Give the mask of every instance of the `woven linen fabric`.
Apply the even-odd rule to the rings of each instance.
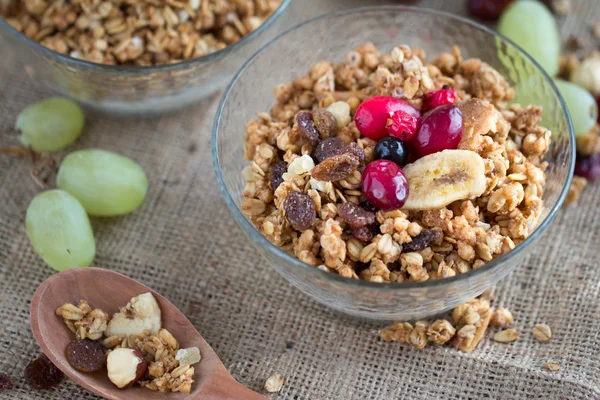
[[[115,151],[139,161],[150,179],[150,191],[141,209],[123,218],[92,218],[97,245],[95,266],[118,271],[144,283],[167,297],[188,316],[237,380],[254,390],[263,392],[264,380],[276,372],[286,377],[282,392],[269,396],[274,399],[600,399],[600,183],[587,188],[577,205],[562,211],[532,255],[497,287],[495,305],[511,309],[520,338],[512,344],[493,343],[490,330],[474,352],[464,353],[447,346],[419,350],[396,343],[381,343],[376,332],[382,326],[348,318],[308,298],[290,285],[263,261],[235,224],[217,189],[210,154],[211,127],[220,92],[195,107],[157,118],[122,118],[88,112],[85,133],[71,149],[100,148]],[[33,391],[22,376],[25,366],[40,353],[29,327],[29,305],[35,289],[54,272],[37,257],[26,238],[24,219],[28,203],[40,190],[29,176],[30,160],[0,155],[0,359],[0,372],[12,376],[14,389],[0,392],[0,399],[94,399],[98,398],[67,379],[49,391]],[[25,77],[15,58],[0,45],[0,144],[16,144],[15,118],[25,106],[51,94],[40,84]],[[387,2],[334,0],[294,0],[282,25],[288,27],[308,17],[339,8]],[[589,34],[587,23],[600,18],[600,7],[595,0],[574,0],[574,12],[561,22],[564,37],[573,32]],[[461,0],[421,1],[422,5],[463,13],[464,4]],[[551,325],[554,337],[544,344],[533,338],[532,328],[537,322]],[[562,368],[554,373],[543,367],[548,360],[558,360]]]

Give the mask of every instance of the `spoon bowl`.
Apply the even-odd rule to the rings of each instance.
[[[217,355],[182,312],[164,297],[148,287],[126,276],[116,272],[99,268],[86,267],[70,269],[54,275],[41,284],[33,296],[30,313],[30,321],[34,337],[44,353],[60,370],[82,387],[106,399],[115,400],[125,399],[132,400],[177,399],[209,399],[220,400],[224,399],[265,400],[265,397],[242,386],[229,374]],[[133,297],[146,292],[152,293],[161,308],[163,328],[167,329],[179,342],[181,348],[199,347],[202,359],[199,363],[194,365],[195,371],[194,382],[191,394],[156,392],[136,385],[127,389],[119,389],[110,382],[105,369],[94,373],[83,373],[73,368],[66,359],[65,352],[68,343],[75,339],[74,335],[54,311],[66,302],[76,304],[83,299],[87,300],[93,308],[100,308],[112,316]]]

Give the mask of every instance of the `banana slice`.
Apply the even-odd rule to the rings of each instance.
[[[485,167],[483,159],[475,152],[468,150],[446,150],[423,157],[412,164],[407,165],[402,169],[409,183],[409,195],[403,209],[408,210],[419,210],[438,209],[458,200],[471,199],[481,195],[486,189]]]

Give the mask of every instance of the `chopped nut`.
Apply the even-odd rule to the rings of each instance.
[[[514,329],[510,328],[496,333],[493,337],[494,341],[502,343],[506,343],[513,342],[518,339],[518,333],[519,332]]]
[[[549,370],[554,372],[560,370],[560,364],[558,361],[552,360],[550,360],[546,362],[544,366]]]
[[[270,393],[280,392],[282,388],[284,383],[284,378],[283,376],[279,374],[275,374],[268,378],[264,386],[266,391]]]
[[[546,342],[550,340],[552,336],[552,332],[550,327],[548,325],[544,324],[536,324],[538,325],[534,325],[533,330],[534,337],[538,340],[542,342]]]

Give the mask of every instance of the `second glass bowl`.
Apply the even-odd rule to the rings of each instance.
[[[4,19],[0,17],[0,37],[3,51],[13,52],[21,63],[25,72],[33,79],[44,82],[55,91],[88,105],[112,113],[142,113],[147,114],[160,113],[181,108],[199,101],[225,86],[243,63],[273,36],[268,37],[269,29],[287,9],[292,0],[282,0],[278,9],[254,31],[237,42],[217,52],[198,58],[171,64],[148,67],[122,66],[103,65],[80,60],[55,52],[30,39],[10,26]]]
[[[238,73],[226,91],[217,112],[212,139],[213,160],[219,186],[227,204],[245,234],[273,268],[292,284],[319,302],[350,315],[379,320],[413,320],[431,316],[453,308],[472,299],[495,284],[521,263],[550,224],[561,206],[570,184],[574,163],[574,136],[566,108],[551,79],[531,58],[510,41],[482,26],[465,19],[437,11],[398,6],[364,8],[332,13],[309,21],[281,35],[255,55]],[[450,278],[416,283],[378,283],[344,278],[334,273],[325,272],[302,262],[268,242],[242,213],[240,207],[244,184],[240,171],[246,166],[243,143],[244,127],[258,112],[268,110],[274,103],[273,88],[307,72],[311,66],[320,60],[339,61],[349,52],[365,41],[372,41],[381,52],[389,52],[395,46],[402,44],[421,47],[432,57],[458,44],[465,58],[477,57],[494,67],[516,88],[518,102],[543,106],[543,125],[552,131],[552,144],[546,158],[548,163],[547,180],[543,196],[545,208],[532,234],[512,251],[479,268]]]

